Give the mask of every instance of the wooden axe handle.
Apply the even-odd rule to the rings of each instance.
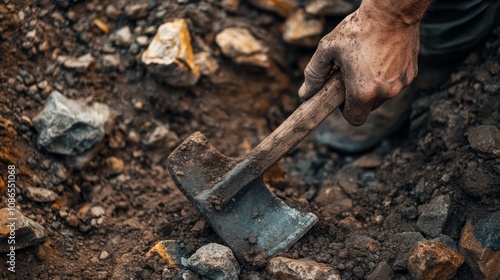
[[[221,205],[225,205],[232,201],[235,196],[251,184],[250,183],[262,175],[299,143],[327,117],[345,101],[345,91],[344,84],[339,71],[335,71],[319,91],[313,96],[302,104],[275,130],[267,137],[247,155],[240,160],[238,164],[231,169],[214,187],[198,194],[196,199],[201,202],[207,201],[211,197],[216,197]]]
[[[263,174],[297,145],[321,123],[325,119],[339,107],[345,100],[345,88],[340,71],[335,71],[319,91],[313,96],[302,104],[277,128],[246,156],[250,159],[253,173],[257,173]]]

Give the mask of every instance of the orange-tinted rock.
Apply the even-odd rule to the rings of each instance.
[[[311,14],[316,15],[339,15],[344,16],[354,11],[360,3],[352,3],[357,1],[335,0],[311,0],[306,6],[306,11]]]
[[[464,261],[464,257],[451,249],[439,243],[431,241],[422,241],[415,243],[410,252],[410,258],[409,256],[407,267],[411,276],[415,279],[420,280],[439,280],[452,279]]]
[[[200,72],[195,62],[191,42],[191,38],[187,24],[184,19],[178,19],[171,22],[166,23],[160,26],[156,35],[151,42],[147,50],[142,55],[142,60],[149,72],[161,78],[168,84],[176,86],[191,86],[197,83],[200,76]]]
[[[498,211],[475,223],[469,219],[463,229],[459,244],[459,252],[465,256],[465,261],[473,273],[476,279],[500,279],[500,211]]]
[[[179,242],[174,240],[164,240],[157,243],[147,252],[146,256],[149,257],[155,255],[159,256],[167,262],[167,267],[171,268],[179,266],[181,263],[181,259],[184,255],[184,253]]]

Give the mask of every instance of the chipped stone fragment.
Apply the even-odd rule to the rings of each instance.
[[[0,211],[0,252],[7,252],[11,251],[11,244],[8,243],[9,237],[13,234],[15,237],[15,246],[16,250],[36,245],[45,241],[46,235],[43,227],[36,222],[26,217],[20,211],[9,208],[2,208]],[[11,221],[15,221],[14,225]]]
[[[267,54],[268,48],[266,47],[250,33],[250,31],[245,28],[236,27],[225,29],[216,35],[216,44],[220,47],[223,54],[233,59],[236,63],[250,65],[259,66],[265,68],[270,67],[270,61]]]
[[[25,190],[25,194],[27,198],[33,201],[38,202],[51,202],[55,201],[58,197],[58,195],[52,191],[47,189],[36,187],[26,187]]]
[[[474,221],[473,219],[469,219],[462,231],[462,234],[459,243],[459,252],[465,256],[465,261],[467,265],[473,273],[476,279],[500,279],[500,211],[493,212],[484,218],[478,221]]]
[[[420,241],[415,244],[410,251],[410,256],[408,259],[408,270],[414,279],[425,280],[439,280],[452,279],[464,261],[464,257],[451,249],[439,243],[431,241]]]
[[[340,280],[341,278],[334,269],[326,265],[318,263],[314,261],[305,259],[296,260],[283,257],[275,257],[268,262],[267,270],[274,278],[272,279],[285,280],[312,280],[316,279],[335,280]]]
[[[105,135],[110,129],[113,122],[112,113],[108,106],[97,102],[89,106],[79,101],[72,100],[67,98],[57,91],[53,91],[48,98],[46,106],[33,120],[34,127],[38,132],[38,144],[43,147],[49,152],[67,156],[81,156],[86,160],[80,164],[87,162],[90,158],[88,157],[103,139]]]
[[[95,60],[92,55],[89,53],[76,58],[69,58],[65,59],[63,64],[66,68],[75,70],[76,71],[82,73],[86,72],[88,68]]]
[[[294,45],[308,47],[316,47],[318,44],[322,34],[324,27],[324,23],[322,20],[318,19],[306,14],[304,10],[298,10],[294,13],[286,20],[283,35],[283,40],[288,43]]]

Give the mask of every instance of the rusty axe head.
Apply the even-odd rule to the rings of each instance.
[[[245,159],[235,159],[224,156],[209,142],[203,134],[196,132],[184,141],[168,158],[169,170],[176,185],[197,208],[220,237],[233,251],[238,259],[248,267],[259,267],[265,265],[268,258],[292,245],[316,223],[317,217],[310,213],[303,213],[289,207],[267,189],[259,174],[252,174],[249,161]]]

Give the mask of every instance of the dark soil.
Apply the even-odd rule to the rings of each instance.
[[[283,19],[256,9],[243,2],[237,14],[224,12],[214,0],[198,1],[194,4],[179,4],[175,1],[149,1],[149,13],[144,19],[128,19],[123,12],[125,6],[139,1],[81,0],[65,9],[48,0],[5,1],[0,4],[0,73],[0,174],[5,178],[8,164],[15,164],[18,169],[18,204],[22,213],[42,225],[48,234],[48,242],[18,251],[15,276],[6,272],[5,255],[0,256],[0,279],[105,279],[125,275],[127,279],[155,279],[178,274],[180,270],[166,269],[165,261],[146,256],[146,252],[160,240],[179,240],[189,255],[204,244],[221,241],[206,224],[201,216],[175,186],[167,170],[166,158],[181,141],[197,130],[203,133],[226,156],[242,155],[255,146],[294,110],[299,101],[295,94],[301,80],[302,67],[314,50],[289,47],[282,42],[279,27]],[[399,233],[417,231],[418,206],[441,194],[451,195],[453,208],[443,232],[457,242],[466,219],[499,209],[500,161],[479,156],[469,145],[467,131],[479,124],[500,124],[500,27],[496,29],[483,44],[461,64],[441,88],[432,92],[423,92],[414,105],[410,121],[395,135],[364,155],[343,155],[317,145],[309,138],[304,141],[266,175],[265,179],[273,192],[293,207],[311,211],[319,217],[319,221],[302,239],[282,255],[293,258],[307,258],[329,265],[338,270],[343,279],[363,279],[384,259],[395,271],[395,279],[409,278],[404,259],[410,245],[403,242]],[[140,54],[146,48],[133,44],[127,48],[116,47],[114,51],[121,59],[120,68],[110,71],[100,62],[111,33],[128,24],[135,36],[149,33],[148,28],[181,17],[188,18],[192,35],[205,42],[217,54],[214,35],[226,26],[246,26],[270,47],[274,64],[266,71],[237,65],[219,55],[220,69],[211,77],[202,77],[196,86],[188,89],[170,87],[159,83],[148,74],[140,61]],[[84,170],[72,170],[64,166],[64,159],[47,152],[36,145],[37,133],[29,122],[43,107],[51,88],[59,90],[67,97],[105,103],[116,112],[116,124],[97,155]],[[78,56],[91,52],[97,61],[83,74],[66,69],[55,61],[59,54]],[[130,137],[131,132],[137,132],[143,142],[158,125],[165,125],[181,139],[147,146]],[[24,186],[37,186],[53,190],[61,197],[55,203],[36,203],[22,196]],[[93,206],[102,206],[105,210],[105,219],[99,225],[82,214]],[[105,160],[111,156],[123,159],[126,168],[118,175],[111,175]],[[241,279],[270,279],[265,271],[242,270]],[[96,17],[109,24],[110,34],[105,34],[92,23]],[[116,19],[107,18],[104,10],[111,3],[120,11]],[[471,279],[467,265],[462,265],[455,279]],[[61,217],[61,210],[78,217],[77,221]],[[31,86],[46,80],[50,88]],[[338,186],[338,191],[326,194],[325,189]],[[109,253],[109,258],[99,258],[103,249]],[[0,205],[6,207],[6,199],[2,193]],[[194,40],[195,51],[203,47]],[[36,29],[33,39],[26,34]]]

